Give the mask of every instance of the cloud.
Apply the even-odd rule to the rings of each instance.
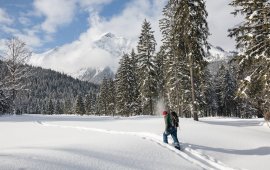
[[[235,17],[230,13],[234,11],[233,7],[229,6],[230,0],[221,0],[223,1],[217,0],[207,0],[206,2],[206,6],[208,13],[208,21],[210,33],[212,34],[209,38],[210,43],[211,43],[216,46],[220,46],[226,50],[234,50],[235,48],[235,41],[227,36],[228,34],[228,29],[233,27],[237,24],[238,24],[242,21],[242,17]]]
[[[44,67],[44,68],[48,68],[62,72],[69,73],[73,73],[77,71],[82,68],[93,67],[103,67],[112,64],[114,61],[110,54],[106,51],[98,48],[95,48],[90,42],[88,43],[77,41],[63,46],[59,48],[53,49],[53,50],[41,55],[35,55],[31,57],[30,63],[34,65],[38,65]]]
[[[152,28],[155,32],[155,37],[159,47],[160,46],[162,38],[159,27],[159,21],[162,17],[162,10],[168,0],[132,0],[127,3],[124,8],[119,14],[115,15],[111,18],[103,18],[99,13],[99,9],[95,10],[92,6],[97,6],[102,7],[102,3],[110,3],[112,0],[94,1],[84,1],[74,0],[73,2],[85,10],[89,12],[89,28],[85,32],[81,34],[78,40],[60,47],[50,55],[44,58],[36,56],[32,58],[32,63],[38,65],[48,68],[69,73],[76,71],[81,68],[86,67],[100,67],[111,66],[115,67],[118,63],[117,59],[113,58],[106,50],[99,49],[94,46],[93,42],[100,38],[100,35],[106,32],[112,32],[118,36],[122,36],[132,41],[132,46],[136,49],[137,42],[141,31],[141,27],[144,19],[150,21]],[[214,0],[208,0],[206,5],[209,13],[208,21],[211,34],[210,39],[210,43],[220,46],[226,49],[234,49],[234,41],[227,37],[227,29],[240,22],[239,18],[235,19],[230,13],[233,10],[232,7],[228,6],[229,0],[218,1]],[[55,26],[51,26],[56,29],[59,25],[55,25],[54,21],[49,23]],[[73,12],[71,12],[70,16],[74,16]],[[46,23],[47,18],[43,23]]]
[[[5,12],[5,10],[0,8],[0,24],[12,24],[13,23],[13,19]]]
[[[62,25],[67,24],[68,24],[73,20],[75,12],[75,1],[73,0],[56,0],[58,1],[52,0],[35,0],[34,3],[35,10],[42,15],[45,16],[45,21],[41,24],[41,28],[45,31],[49,33],[53,33],[56,32],[57,28]]]
[[[81,35],[81,38],[96,38],[100,34],[106,32],[111,32],[117,35],[122,36],[132,41],[135,48],[138,40],[138,36],[140,35],[142,23],[146,18],[151,24],[152,28],[155,32],[155,37],[157,42],[160,43],[161,41],[161,34],[159,30],[159,20],[162,16],[162,10],[165,5],[166,0],[134,0],[127,4],[125,8],[120,14],[115,16],[109,20],[103,19],[99,16],[95,14],[90,15],[89,21],[90,23],[90,27],[87,32]]]
[[[79,39],[69,44],[63,46],[54,51],[44,55],[44,53],[42,57],[37,55],[32,57],[31,63],[35,65],[40,65],[46,68],[50,68],[55,70],[64,72],[69,73],[77,71],[81,68],[88,67],[103,67],[107,66],[116,67],[118,64],[118,58],[114,58],[106,51],[95,46],[94,43],[103,33],[107,32],[111,32],[119,36],[122,36],[133,41],[133,47],[136,47],[138,37],[141,31],[141,26],[145,18],[151,22],[156,37],[158,40],[156,41],[160,43],[161,37],[159,30],[159,20],[162,15],[162,8],[164,7],[166,0],[147,0],[134,0],[129,2],[120,14],[108,20],[101,17],[96,10],[92,10],[88,7],[89,13],[89,29],[85,32],[80,35]],[[108,3],[110,1],[103,1]]]
[[[31,20],[27,17],[25,16],[20,16],[18,19],[19,22],[23,25],[28,26],[32,24]]]
[[[82,9],[90,11],[98,9],[98,6],[107,3],[111,2],[113,0],[56,0],[35,0],[34,2],[35,14],[38,16],[44,16],[45,18],[44,22],[41,23],[41,28],[48,33],[55,33],[60,26],[66,25],[71,23],[76,15],[76,12]]]

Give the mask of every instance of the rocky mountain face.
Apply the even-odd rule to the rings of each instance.
[[[223,65],[226,67],[228,66],[228,62],[238,53],[234,52],[228,52],[224,50],[220,47],[216,47],[212,45],[211,44],[209,51],[209,53],[205,59],[209,63],[208,65],[208,69],[209,69],[211,74],[215,76],[219,68]]]
[[[90,82],[96,84],[100,84],[104,78],[109,79],[114,79],[114,75],[115,75],[113,71],[112,71],[110,67],[106,67],[104,68],[85,68],[80,70],[80,71],[73,75],[73,77],[75,77],[81,80]]]

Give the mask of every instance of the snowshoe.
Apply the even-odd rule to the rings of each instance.
[[[174,146],[176,149],[181,150],[180,146]]]

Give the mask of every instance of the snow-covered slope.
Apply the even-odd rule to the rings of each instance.
[[[15,169],[75,169],[79,170],[90,169],[141,169],[154,170],[159,169],[182,170],[245,170],[268,170],[270,166],[268,165],[270,149],[269,141],[270,135],[270,128],[262,126],[264,119],[251,119],[247,120],[243,119],[221,118],[204,118],[197,122],[190,119],[180,119],[180,130],[178,130],[178,135],[181,142],[182,151],[176,150],[170,145],[162,143],[162,134],[164,130],[164,122],[163,118],[158,116],[154,117],[146,116],[126,118],[65,115],[60,116],[30,115],[25,115],[21,116],[0,116],[0,169],[10,170]]]
[[[77,73],[73,74],[73,77],[75,77],[79,79],[84,81],[88,81],[97,84],[101,84],[102,80],[105,78],[110,79],[114,79],[114,72],[109,68],[111,67],[106,67],[104,68],[85,68],[78,71]]]
[[[221,65],[227,66],[228,65],[228,61],[232,59],[236,54],[235,52],[228,52],[224,50],[220,47],[216,47],[212,45],[210,45],[209,53],[205,58],[205,60],[209,62],[208,68],[209,68],[211,74],[214,75],[216,74]]]
[[[33,54],[30,60],[30,64],[31,64],[59,71],[64,72],[77,78],[95,83],[99,83],[105,77],[114,77],[112,72],[116,72],[118,65],[119,60],[124,53],[130,53],[132,48],[131,41],[123,37],[117,36],[111,33],[104,33],[98,39],[93,41],[93,42],[89,40],[89,47],[82,47],[79,42],[75,43],[71,45],[66,45],[52,49],[40,54]],[[101,67],[105,69],[100,70]],[[74,71],[68,71],[72,69]],[[100,73],[97,75],[95,74]]]
[[[109,32],[102,35],[101,35],[100,39],[96,40],[94,43],[97,48],[100,48],[109,52],[112,56],[112,57],[119,58],[124,54],[122,53],[130,53],[131,49],[131,41],[123,37],[116,36],[116,35]]]

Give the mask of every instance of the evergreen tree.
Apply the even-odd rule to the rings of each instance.
[[[107,95],[108,103],[108,114],[114,116],[116,111],[115,108],[116,103],[115,96],[115,84],[113,80],[111,79],[109,79],[108,84],[108,94],[107,92],[108,96]]]
[[[120,65],[117,71],[116,76],[115,82],[116,90],[116,113],[122,116],[128,116],[131,114],[132,98],[133,88],[132,90],[131,74],[132,70],[130,66],[131,63],[128,54],[124,54],[119,63]]]
[[[153,32],[151,26],[151,25],[148,21],[144,20],[142,27],[141,33],[139,37],[139,41],[137,46],[138,54],[138,73],[136,74],[140,75],[138,85],[139,83],[139,90],[141,98],[142,110],[144,114],[148,113],[152,115],[154,114],[154,108],[157,96],[156,66],[154,54],[156,45],[156,43]]]
[[[165,84],[165,50],[163,45],[160,49],[161,50],[157,53],[156,60],[156,65],[157,63],[156,67],[157,83],[158,99],[164,99],[165,95],[165,88],[164,90]]]
[[[131,111],[130,109],[131,115],[139,115],[141,112],[141,103],[139,90],[138,79],[139,81],[138,69],[138,59],[136,53],[135,54],[134,49],[132,49],[132,51],[130,55],[130,69],[131,69],[129,73],[130,73],[130,77],[131,93],[131,103],[132,101],[131,107]]]
[[[63,114],[63,110],[60,102],[59,99],[56,103],[55,108],[55,114],[59,114],[57,115],[62,114]]]
[[[203,116],[215,116],[217,106],[215,98],[215,93],[214,89],[213,78],[211,74],[210,73],[209,69],[205,69],[204,72],[204,78],[202,84],[201,95],[202,101],[200,106],[203,111]]]
[[[230,34],[228,35],[236,38],[236,47],[242,51],[237,59],[239,64],[239,83],[238,96],[247,101],[247,103],[252,103],[253,107],[256,108],[259,118],[263,113],[269,112],[269,99],[270,87],[269,83],[270,75],[269,69],[270,71],[270,38],[269,40],[270,32],[270,4],[269,0],[243,1],[245,0],[234,0],[229,4],[237,9],[232,13],[236,15],[240,14],[244,16],[245,20],[234,28],[229,30]]]
[[[218,108],[218,115],[221,116],[236,116],[237,110],[237,106],[235,101],[236,87],[236,83],[234,79],[228,69],[223,65],[222,65],[219,70],[217,74],[217,78],[215,83],[216,85],[215,89],[216,89],[217,98]]]
[[[81,95],[78,95],[77,101],[76,104],[75,113],[80,115],[84,115],[85,113],[85,108],[83,100]]]
[[[9,109],[9,102],[8,98],[4,95],[3,91],[0,89],[0,114],[6,113]]]
[[[92,95],[93,94],[88,94],[87,96],[86,94],[85,103],[85,108],[86,114],[90,115],[92,111],[92,100],[91,102],[92,98],[91,99]]]
[[[199,105],[201,94],[200,89],[203,78],[203,71],[207,63],[202,59],[206,55],[205,51],[208,47],[207,38],[209,34],[206,18],[207,14],[205,7],[205,2],[200,0],[188,1],[190,0],[169,0],[163,11],[164,18],[160,21],[160,25],[163,36],[163,44],[167,49],[166,66],[167,72],[166,79],[168,99],[171,106],[179,106],[184,105],[181,103],[190,103],[191,113],[196,121],[198,119]],[[183,83],[189,80],[189,84]],[[191,102],[187,101],[192,98]],[[183,110],[178,107],[179,111]]]
[[[53,102],[50,98],[48,105],[48,109],[47,112],[50,116],[51,115],[54,113],[54,107]]]
[[[64,114],[72,114],[73,113],[72,108],[73,107],[72,103],[70,99],[66,99],[64,103],[64,112],[63,110]]]
[[[108,115],[108,80],[105,78],[104,78],[100,87],[99,98],[98,100],[99,114],[104,115]]]
[[[97,112],[97,95],[95,93],[91,93],[91,113],[94,114]]]

